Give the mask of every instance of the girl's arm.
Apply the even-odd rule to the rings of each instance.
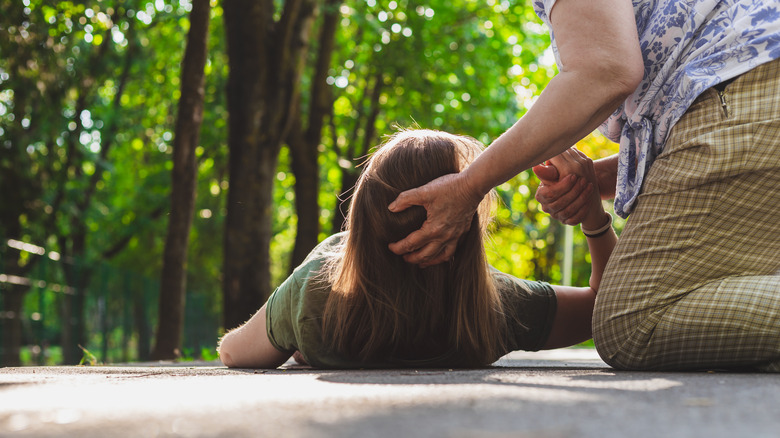
[[[549,349],[574,345],[592,337],[591,319],[596,296],[605,267],[617,241],[617,237],[611,226],[611,217],[604,211],[598,189],[594,188],[590,193],[586,206],[587,212],[582,223],[583,231],[587,238],[591,259],[592,271],[588,287],[553,286],[557,297],[557,310],[550,335],[544,348]],[[584,179],[591,185],[597,184],[593,164],[586,156],[574,148],[551,160],[551,164],[557,168],[561,175],[575,174]]]
[[[290,358],[291,354],[277,350],[271,343],[268,337],[266,327],[266,305],[264,304],[246,323],[223,336],[218,347],[219,356],[223,364],[232,368],[275,368],[282,364]]]
[[[554,286],[557,300],[557,308],[551,331],[543,349],[555,349],[575,345],[592,338],[592,328],[591,321],[596,295],[595,291],[589,287]]]
[[[611,227],[607,234],[596,238],[588,238],[588,245],[591,252],[592,264],[592,272],[589,287],[553,286],[557,299],[557,309],[550,334],[543,349],[554,349],[578,344],[591,338],[592,332],[591,320],[598,288],[604,268],[617,240],[618,239]]]

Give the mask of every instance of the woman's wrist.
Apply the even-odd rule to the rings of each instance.
[[[489,181],[485,181],[485,178],[479,172],[469,171],[468,167],[458,174],[461,183],[460,185],[466,198],[474,202],[475,205],[482,201],[482,200],[494,187]]]

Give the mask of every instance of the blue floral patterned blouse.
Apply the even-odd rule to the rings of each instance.
[[[599,128],[608,138],[620,144],[615,210],[622,218],[630,214],[640,190],[643,179],[654,160],[661,152],[670,130],[696,98],[704,91],[712,86],[746,72],[763,63],[780,58],[780,0],[633,0],[641,49],[645,64],[644,78],[638,88]],[[556,0],[534,0],[535,11],[551,29],[549,17]],[[554,36],[551,32],[553,53],[560,68],[561,63]]]

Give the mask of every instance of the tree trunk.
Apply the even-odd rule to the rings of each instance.
[[[159,320],[152,360],[174,359],[180,356],[183,330],[186,283],[187,252],[194,211],[197,179],[197,166],[195,150],[198,145],[203,114],[205,74],[204,70],[208,49],[208,35],[210,8],[209,0],[194,0],[190,17],[191,25],[182,65],[181,91],[173,149],[173,159],[171,209],[163,258],[159,306]]]
[[[293,129],[289,143],[292,159],[292,170],[295,176],[295,206],[298,220],[296,238],[290,265],[290,272],[301,263],[318,242],[320,209],[319,204],[319,172],[318,159],[323,127],[325,118],[332,110],[332,100],[329,87],[326,82],[331,64],[336,31],[341,17],[338,6],[342,0],[326,0],[319,40],[319,45],[311,91],[308,118],[308,126],[302,135],[296,135],[303,130]],[[303,119],[298,105],[298,121]]]
[[[0,274],[21,278],[25,276],[37,259],[33,258],[26,266],[20,266],[20,251],[7,245],[9,239],[20,239],[22,235],[22,228],[19,218],[28,211],[26,207],[26,195],[38,196],[33,184],[26,183],[31,179],[25,177],[26,173],[17,167],[3,165],[0,169],[0,190],[3,194],[3,206],[0,210]],[[10,279],[5,282],[0,282],[0,333],[2,340],[0,347],[0,366],[18,366],[22,363],[19,355],[22,341],[22,327],[20,317],[22,313],[25,293],[30,289],[28,285],[14,284]],[[19,148],[13,148],[9,153],[19,154]]]
[[[150,359],[151,350],[150,346],[151,334],[146,306],[146,295],[143,286],[134,296],[134,323],[138,339],[137,350],[137,357],[139,361],[146,361]]]
[[[4,131],[3,140],[12,144],[11,148],[3,148],[0,164],[0,193],[2,193],[2,205],[0,209],[0,274],[23,278],[36,262],[37,257],[32,257],[26,265],[20,265],[20,251],[6,245],[9,239],[23,240],[26,233],[30,236],[30,227],[23,227],[20,221],[22,217],[33,224],[37,219],[33,201],[42,198],[42,189],[41,180],[34,174],[33,165],[23,145],[31,144],[31,137],[28,130],[23,127],[21,122],[26,116],[25,108],[29,105],[30,98],[27,83],[18,80],[12,87],[13,95],[13,122],[4,122]],[[19,356],[22,339],[21,313],[23,309],[24,295],[30,286],[7,283],[0,283],[0,332],[2,336],[0,366],[17,366],[22,362]],[[25,77],[24,70],[28,60],[32,58],[28,44],[21,44],[17,49],[16,57],[9,57],[8,67],[11,78]],[[23,20],[22,8],[14,2],[14,7],[4,11],[6,20]]]
[[[86,290],[89,283],[91,272],[82,266],[80,261],[63,267],[67,286],[63,295],[62,324],[62,336],[61,343],[64,365],[71,365],[78,364],[83,356],[83,352],[80,346],[84,346],[85,341],[84,309]]]
[[[272,193],[280,148],[289,131],[292,120],[291,114],[299,92],[299,82],[309,37],[308,33],[314,13],[315,0],[286,0],[278,22],[274,22],[274,0],[225,0],[223,5],[230,71],[227,88],[227,97],[229,117],[229,186],[224,245],[223,292],[224,327],[228,329],[238,326],[245,321],[260,307],[271,291],[271,283],[269,251],[272,237]]]
[[[0,307],[0,324],[2,324],[2,357],[0,357],[0,365],[8,367],[12,367],[21,366],[20,350],[22,335],[22,326],[21,321],[24,298],[29,286],[6,283],[0,286],[0,293],[2,293],[2,307]]]
[[[299,137],[288,142],[291,154],[291,169],[295,177],[295,206],[297,217],[297,228],[294,246],[290,261],[289,272],[299,265],[310,251],[318,243],[319,227],[319,169],[317,157],[317,143],[313,146],[307,143],[305,139]],[[297,131],[294,127],[292,131]]]

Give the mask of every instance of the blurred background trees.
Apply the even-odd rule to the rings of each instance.
[[[522,115],[555,72],[547,34],[527,0],[233,0],[211,1],[207,27],[196,27],[193,0],[0,0],[0,260],[0,364],[77,363],[89,354],[105,362],[149,359],[154,334],[162,320],[184,326],[183,339],[163,339],[167,359],[176,356],[213,358],[219,332],[244,322],[319,240],[342,227],[347,197],[367,153],[398,126],[433,128],[474,136],[487,145]],[[498,188],[502,199],[489,252],[493,265],[520,277],[560,282],[564,229],[541,212],[533,198],[537,181],[529,171]],[[177,311],[158,307],[165,243],[170,220],[175,221],[171,199],[174,150],[183,134],[194,138],[195,196],[189,240],[177,238],[187,257],[178,266],[186,275],[186,299]],[[187,77],[182,65],[191,29],[207,46],[203,83],[203,109],[199,143],[193,126],[181,135],[176,128]],[[583,238],[575,233],[573,284],[585,284],[589,275]],[[595,159],[616,152],[616,146],[596,134],[578,145]]]

